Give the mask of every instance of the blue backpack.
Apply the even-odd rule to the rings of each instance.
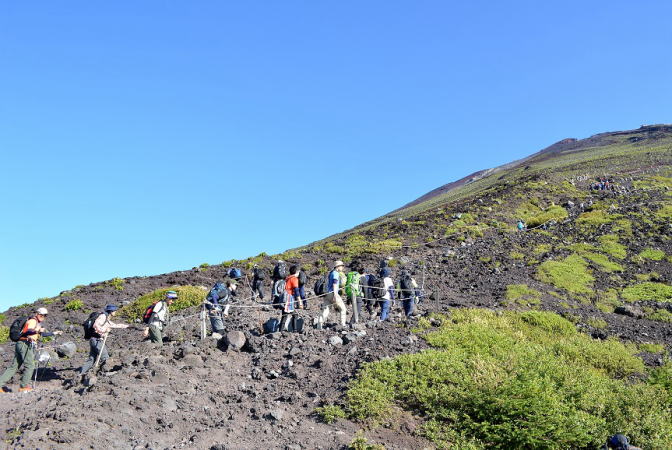
[[[229,277],[233,279],[238,279],[242,277],[242,271],[238,268],[231,268],[228,273]]]
[[[209,292],[207,296],[207,300],[212,303],[218,304],[218,300],[224,298],[228,296],[228,290],[225,284],[221,282],[216,282]]]

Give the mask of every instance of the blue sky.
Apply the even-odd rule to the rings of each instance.
[[[667,2],[472,2],[388,1],[144,2],[0,2],[0,189],[3,213],[0,222],[0,310],[82,284],[123,276],[156,274],[296,247],[341,231],[390,211],[434,188],[478,170],[518,159],[566,137],[582,138],[599,132],[635,128],[642,124],[670,122],[672,63],[669,57],[671,4]]]

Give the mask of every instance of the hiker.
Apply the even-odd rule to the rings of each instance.
[[[116,315],[118,309],[117,305],[109,304],[105,307],[104,312],[100,313],[93,323],[91,332],[89,357],[81,368],[79,372],[82,376],[88,372],[93,366],[99,354],[99,361],[102,366],[109,357],[108,349],[108,342],[105,338],[113,328],[126,329],[130,325],[113,323],[110,319]]]
[[[327,281],[327,295],[325,296],[322,304],[323,310],[320,316],[318,316],[318,328],[322,328],[325,322],[328,318],[330,314],[330,306],[334,305],[334,309],[338,311],[340,316],[340,325],[345,328],[346,324],[346,307],[339,292],[342,285],[342,281],[341,274],[343,274],[344,268],[344,263],[339,260],[333,264],[333,269],[329,274]]]
[[[282,314],[280,322],[280,331],[289,331],[290,322],[296,314],[296,307],[300,300],[298,275],[299,269],[297,265],[292,265],[289,270],[289,274],[285,280],[285,292],[283,297],[284,301],[282,308]]]
[[[392,299],[394,298],[394,283],[391,277],[391,271],[387,266],[381,270],[381,277],[383,280],[383,294],[380,300],[381,302],[381,306],[380,321],[385,321],[388,319],[391,306]]]
[[[298,276],[299,288],[299,295],[300,297],[299,308],[308,309],[307,299],[306,295],[305,286],[308,281],[308,277],[306,273],[303,268],[299,268]]]
[[[14,340],[16,339],[14,359],[11,364],[0,377],[0,393],[12,392],[5,385],[14,375],[21,366],[23,366],[23,373],[20,382],[19,392],[31,392],[33,388],[29,386],[35,366],[34,351],[40,336],[47,337],[61,334],[61,331],[49,332],[41,325],[49,314],[46,308],[42,307],[36,310],[34,316],[27,318],[22,327],[18,319],[13,323],[10,329],[10,337]],[[12,331],[15,327],[15,323],[20,329],[15,339],[12,335]]]
[[[272,280],[274,283],[280,280],[285,280],[289,274],[286,263],[282,260],[278,260],[273,270]]]
[[[606,444],[601,447],[602,450],[642,450],[641,448],[630,445],[628,439],[625,435],[619,433],[612,436],[607,440]]]
[[[224,331],[223,316],[228,316],[228,313],[230,306],[231,297],[235,296],[237,287],[235,281],[231,280],[227,280],[226,284],[219,282],[215,283],[215,284],[206,297],[205,305],[208,310],[211,324],[212,333],[221,333]]]
[[[376,305],[376,301],[372,293],[371,284],[370,277],[371,279],[371,274],[369,274],[365,267],[360,267],[360,286],[364,303],[369,316],[374,316],[373,307]]]
[[[361,317],[362,309],[363,293],[361,285],[361,277],[364,272],[363,267],[359,267],[357,271],[353,270],[347,274],[345,289],[346,303],[352,302],[353,308],[357,308],[357,316],[353,313],[350,321],[351,325],[355,323],[355,317]]]
[[[263,269],[259,268],[257,264],[255,264],[253,269],[253,273],[252,290],[254,295],[258,295],[261,300],[263,300],[265,295],[263,289],[263,283],[265,279],[266,275]]]
[[[402,303],[404,313],[407,318],[413,315],[415,307],[415,293],[418,285],[407,270],[402,270],[400,274],[398,286],[398,295]]]
[[[169,316],[169,307],[178,296],[177,292],[171,290],[166,293],[165,299],[158,302],[154,305],[149,322],[149,335],[151,342],[163,346],[163,332],[168,324]]]
[[[525,228],[526,226],[524,222],[525,221],[519,220],[518,219],[517,226],[518,231],[523,231]]]

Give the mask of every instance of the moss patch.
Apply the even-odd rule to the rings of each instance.
[[[654,249],[650,248],[646,248],[638,254],[638,258],[645,259],[656,261],[660,261],[664,259],[666,255],[662,250]]]
[[[533,228],[553,220],[560,221],[568,217],[567,209],[557,205],[552,205],[545,209],[530,202],[527,202],[520,205],[516,212],[516,216],[525,221],[528,228]]]
[[[591,294],[594,278],[590,272],[587,263],[583,258],[576,254],[572,254],[561,261],[546,261],[539,266],[537,273],[537,278],[541,281],[575,294]]]
[[[535,305],[540,303],[541,293],[525,284],[516,284],[512,285],[508,285],[505,297],[507,302],[507,303],[514,302],[522,305],[531,304]]]
[[[633,302],[636,301],[647,301],[668,302],[672,301],[672,286],[663,283],[653,282],[646,282],[627,287],[623,290],[622,295],[623,299]]]

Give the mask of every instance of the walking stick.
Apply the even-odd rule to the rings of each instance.
[[[95,374],[95,371],[98,365],[100,358],[105,347],[106,342],[108,335],[109,337],[109,332],[105,334],[102,345],[99,351],[93,368]]]

